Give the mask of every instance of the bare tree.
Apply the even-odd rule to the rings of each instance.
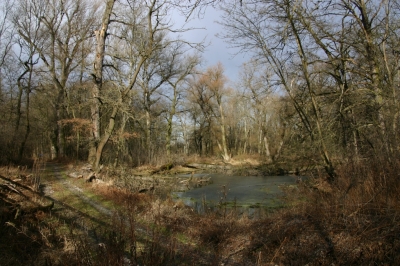
[[[226,15],[224,22],[222,23],[227,30],[225,36],[233,45],[238,47],[245,51],[253,50],[255,55],[256,60],[271,67],[273,74],[270,78],[272,82],[282,87],[289,95],[312,140],[320,146],[320,152],[328,172],[332,177],[334,174],[332,162],[327,148],[322,130],[322,124],[319,106],[309,71],[309,53],[305,48],[304,39],[302,35],[303,28],[299,24],[294,11],[297,7],[297,3],[283,0],[284,1],[266,1],[262,3],[255,1],[249,1],[240,5],[236,4],[224,5],[223,9]],[[306,88],[307,96],[310,100],[312,109],[312,113],[308,113],[295,97],[293,90],[301,87]],[[297,66],[303,75],[299,76],[297,73]]]
[[[155,0],[149,1],[128,1],[121,3],[120,10],[126,12],[126,16],[111,18],[110,17],[113,6],[109,0],[110,10],[104,22],[108,25],[112,22],[115,22],[117,26],[110,31],[110,42],[115,41],[117,45],[113,46],[119,49],[123,49],[107,52],[110,56],[110,64],[102,63],[102,67],[109,66],[110,73],[117,77],[118,88],[117,97],[111,107],[109,118],[104,134],[101,135],[96,147],[95,160],[91,160],[95,169],[98,169],[103,150],[114,130],[117,115],[121,109],[124,101],[129,94],[135,87],[139,76],[145,63],[154,55],[165,47],[162,41],[165,33],[169,31],[172,27],[166,19],[172,7],[171,3]],[[98,99],[102,102],[102,96]],[[124,54],[120,53],[124,50]]]
[[[143,64],[143,68],[139,75],[138,83],[140,99],[140,104],[141,108],[144,112],[143,116],[144,118],[144,125],[141,127],[144,128],[146,145],[145,150],[147,153],[148,161],[150,161],[154,152],[153,139],[153,129],[155,124],[154,122],[166,111],[164,107],[160,107],[162,104],[162,87],[167,84],[168,79],[175,74],[175,69],[173,65],[175,62],[171,61],[166,51],[160,49],[160,50],[154,52],[152,56]],[[164,42],[164,47],[168,47],[170,45],[170,41],[165,39],[161,41]]]
[[[187,95],[188,107],[190,114],[192,120],[194,124],[193,137],[192,137],[196,151],[200,155],[213,154],[212,139],[212,128],[214,124],[213,118],[212,101],[213,96],[207,87],[205,82],[200,82],[201,74],[190,80],[189,88]]]
[[[17,161],[21,161],[30,132],[30,93],[34,90],[35,86],[35,79],[34,66],[38,63],[39,59],[37,56],[35,59],[36,52],[34,47],[28,43],[24,43],[23,39],[18,41],[20,51],[19,57],[20,65],[22,72],[17,79],[18,92],[17,99],[17,108],[16,106],[17,115],[15,121],[14,132],[13,137],[10,143],[9,152],[11,152],[15,149],[16,145],[18,148],[17,156],[15,158],[13,153],[10,158],[14,157]],[[22,138],[19,140],[19,133],[23,111],[25,114],[25,131]],[[25,105],[23,102],[23,96],[25,93]],[[20,143],[18,146],[16,143]],[[24,111],[22,105],[23,107],[24,106]]]
[[[23,23],[19,20],[16,20],[19,35],[34,47],[51,77],[51,83],[54,90],[58,92],[55,101],[51,103],[53,104],[56,119],[55,124],[56,140],[53,144],[58,156],[64,156],[64,142],[63,131],[60,121],[66,117],[68,110],[67,102],[66,100],[68,92],[67,88],[69,79],[72,73],[80,66],[82,57],[78,56],[82,49],[82,45],[89,36],[91,32],[96,11],[96,6],[90,5],[84,0],[72,1],[58,1],[54,0],[46,2],[41,2],[26,0],[21,2],[21,9],[25,9],[27,13],[32,13],[37,25],[39,25],[39,33],[36,39],[32,39],[30,29]],[[89,11],[88,8],[94,8]]]
[[[275,121],[272,120],[278,119],[277,115],[278,111],[276,105],[276,98],[274,95],[274,89],[271,83],[271,74],[269,70],[258,64],[254,61],[250,61],[243,66],[243,70],[240,75],[240,86],[243,90],[243,95],[242,100],[250,103],[250,109],[253,111],[249,114],[249,118],[254,121],[256,129],[254,130],[257,135],[257,149],[259,154],[265,154],[267,163],[271,163],[278,158],[283,144],[284,128],[272,136],[268,136],[269,129]],[[271,152],[273,148],[275,152]]]
[[[227,79],[224,75],[224,70],[222,64],[218,63],[215,67],[211,67],[207,69],[206,73],[200,78],[200,82],[205,82],[207,87],[211,92],[215,100],[218,108],[212,111],[219,121],[220,128],[221,132],[221,138],[220,142],[217,137],[218,146],[222,154],[223,159],[227,162],[231,160],[231,155],[228,151],[227,139],[226,126],[226,121],[224,109],[224,105],[223,98],[227,96],[228,92],[228,88],[226,86]]]
[[[195,55],[183,57],[183,53],[182,44],[178,44],[178,45],[172,48],[169,59],[174,70],[171,71],[174,73],[167,81],[170,86],[172,90],[168,92],[163,93],[166,98],[168,98],[170,107],[166,117],[167,123],[166,146],[166,150],[168,158],[171,156],[171,142],[173,127],[173,121],[175,116],[178,111],[178,106],[180,102],[184,96],[184,92],[185,84],[188,80],[188,76],[194,74],[198,65],[200,61],[199,56]]]
[[[209,67],[205,72],[200,74],[197,79],[191,85],[190,96],[191,100],[197,105],[204,117],[203,122],[199,125],[202,127],[206,126],[212,129],[212,120],[216,119],[219,126],[220,134],[215,131],[212,131],[222,156],[225,161],[229,161],[231,157],[230,152],[228,151],[225,116],[224,109],[224,99],[228,94],[229,88],[226,87],[227,79],[224,75],[224,70],[222,64],[220,63],[215,66]]]
[[[10,67],[5,63],[9,57],[13,42],[13,29],[11,28],[11,24],[9,20],[12,11],[13,5],[12,1],[8,0],[0,2],[0,12],[1,16],[0,25],[0,107],[1,105],[0,112],[4,114],[7,112],[7,96],[5,80],[4,76],[5,68]],[[0,132],[3,136],[7,136],[7,132],[9,132],[8,127],[5,126],[5,118],[0,119],[0,124],[3,124],[0,127]],[[9,144],[10,139],[4,137],[0,142],[0,147],[6,149],[8,142]],[[6,154],[2,155],[4,156],[0,156],[0,160],[6,160]]]
[[[10,17],[10,13],[11,13],[13,8],[13,4],[11,0],[4,0],[0,5],[0,14],[2,14],[2,17],[0,21],[0,82],[1,80],[1,69],[5,62],[6,58],[10,51],[12,47],[12,42],[13,30],[10,23],[9,24]]]
[[[115,2],[115,0],[108,0],[105,7],[101,23],[99,29],[95,30],[96,42],[95,57],[93,65],[93,71],[92,75],[94,80],[94,85],[92,88],[91,113],[92,130],[91,135],[91,139],[89,145],[89,151],[88,160],[91,164],[95,165],[96,162],[98,146],[100,141],[100,93],[102,87],[103,81],[103,74],[105,51],[108,27],[109,27],[110,21],[111,16]]]

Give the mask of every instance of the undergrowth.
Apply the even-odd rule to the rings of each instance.
[[[152,193],[136,193],[112,186],[95,188],[97,193],[117,206],[110,224],[103,226],[78,218],[72,213],[57,210],[25,213],[16,217],[13,205],[2,200],[1,225],[0,260],[3,265],[211,265],[396,265],[400,260],[400,182],[400,164],[383,161],[372,163],[349,162],[337,168],[335,182],[329,184],[323,175],[312,177],[294,187],[287,187],[285,197],[287,207],[255,219],[249,218],[223,206],[214,212],[199,214],[183,204],[169,199],[164,200]],[[61,224],[69,228],[68,232],[59,230]]]

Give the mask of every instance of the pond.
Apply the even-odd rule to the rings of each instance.
[[[200,212],[206,203],[209,206],[216,206],[221,204],[225,204],[229,206],[234,206],[247,208],[262,207],[267,207],[272,208],[280,206],[282,203],[278,196],[284,195],[280,187],[284,185],[295,185],[298,177],[290,176],[229,176],[221,174],[211,174],[206,175],[210,180],[209,184],[182,192],[174,192],[175,198],[180,199],[188,206],[196,208]],[[185,176],[188,178],[197,179],[204,179],[205,175],[201,175]]]

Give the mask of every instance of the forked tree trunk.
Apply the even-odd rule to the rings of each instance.
[[[88,160],[93,166],[96,170],[98,167],[102,151],[105,144],[100,142],[100,93],[103,81],[103,64],[105,53],[105,44],[107,36],[107,32],[110,21],[111,14],[114,6],[115,0],[108,0],[106,4],[106,8],[103,15],[101,27],[99,30],[95,31],[96,39],[97,43],[96,48],[96,54],[94,62],[93,71],[92,75],[94,80],[94,85],[92,86],[91,113],[91,135]]]
[[[104,134],[101,137],[98,144],[95,155],[95,159],[93,165],[94,170],[97,172],[99,171],[100,162],[103,150],[114,130],[115,126],[115,120],[119,110],[119,106],[121,106],[124,98],[128,95],[131,89],[134,85],[135,83],[140,70],[143,64],[146,60],[146,57],[142,57],[139,61],[135,72],[132,78],[130,85],[122,92],[118,101],[114,106],[110,115],[109,116],[109,122]]]

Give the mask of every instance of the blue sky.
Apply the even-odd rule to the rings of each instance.
[[[215,22],[220,18],[221,12],[209,6],[205,11],[204,15],[200,18],[193,16],[192,20],[187,25],[187,27],[200,28],[205,28],[203,29],[198,29],[183,33],[182,35],[186,40],[194,42],[199,42],[205,38],[207,46],[203,55],[204,62],[203,67],[205,68],[209,66],[214,65],[220,62],[224,65],[225,70],[225,74],[230,80],[232,82],[236,81],[241,65],[249,59],[248,55],[241,54],[235,55],[236,49],[229,48],[229,44],[224,42],[224,40],[217,38],[215,35],[223,31],[223,27]],[[183,23],[184,19],[183,17],[174,17],[175,24]]]

